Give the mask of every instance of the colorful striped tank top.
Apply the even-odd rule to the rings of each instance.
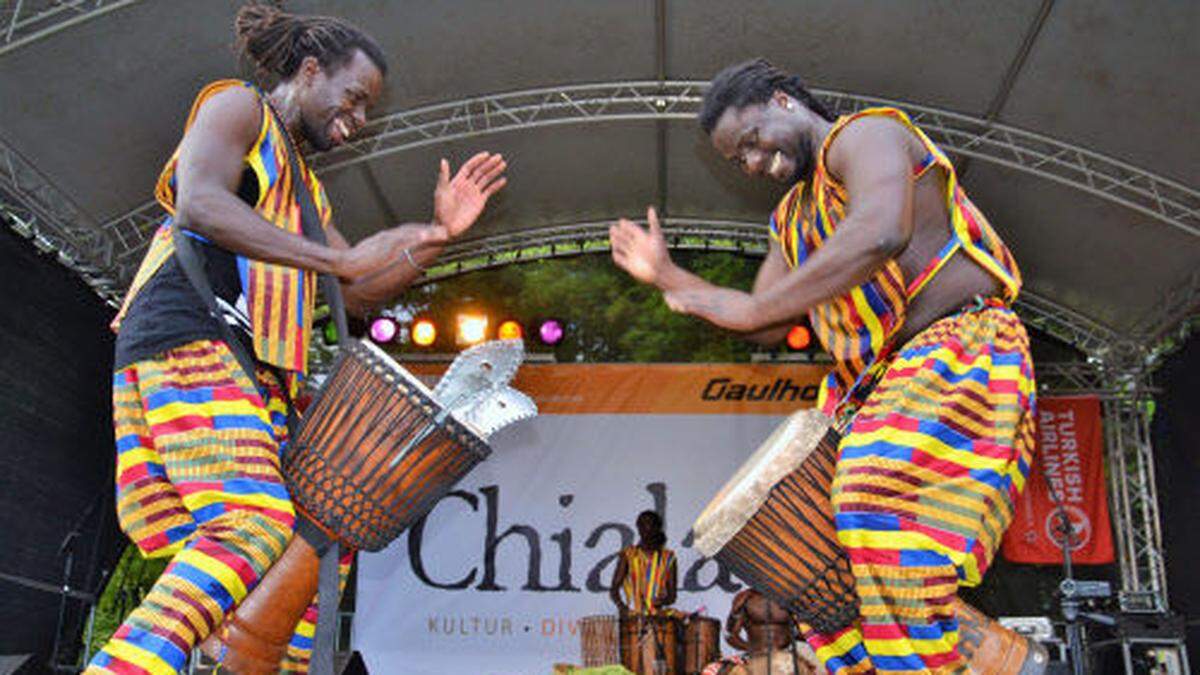
[[[237,266],[251,324],[254,349],[258,360],[301,375],[307,373],[307,362],[316,289],[316,275],[312,272],[237,256]],[[302,236],[300,209],[294,190],[296,181],[287,158],[285,131],[278,123],[263,95],[258,91],[262,109],[262,120],[258,136],[244,158],[244,164],[256,178],[258,198],[253,207],[258,214],[281,229]],[[175,173],[179,152],[178,147],[160,174],[156,189],[156,199],[169,214],[155,234],[112,327],[116,332],[134,296],[174,252],[170,228],[175,211]],[[322,185],[302,157],[297,157],[305,186],[311,193],[323,226],[328,226],[332,212]],[[252,84],[237,80],[221,80],[208,85],[197,96],[187,120],[187,127],[191,126],[200,107],[212,96],[231,87],[248,87],[257,90]]]
[[[875,359],[903,325],[909,301],[926,286],[954,253],[960,249],[1003,285],[1005,303],[1014,303],[1021,287],[1021,274],[1011,253],[959,184],[951,160],[901,111],[894,108],[870,108],[839,119],[823,143],[810,186],[799,182],[781,200],[769,220],[771,237],[778,242],[789,268],[798,267],[833,234],[847,210],[847,191],[828,172],[825,159],[834,137],[851,122],[865,116],[888,116],[904,124],[924,144],[928,155],[915,169],[914,181],[932,166],[940,167],[946,174],[945,197],[953,235],[920,275],[906,283],[897,261],[891,259],[871,279],[846,293],[811,310],[808,315],[815,334],[834,359],[835,366],[822,385],[817,405],[831,415],[849,387]]]
[[[654,610],[654,601],[666,594],[670,568],[674,559],[673,551],[663,548],[653,551],[647,551],[637,546],[628,546],[621,551],[626,561],[628,572],[623,584],[624,595],[631,610],[636,613],[655,613],[660,610]]]

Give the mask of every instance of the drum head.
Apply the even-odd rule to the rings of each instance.
[[[777,427],[725,485],[699,516],[693,527],[695,548],[705,557],[713,557],[746,523],[759,509],[776,483],[802,464],[824,437],[832,422],[828,417],[814,409],[804,409],[793,414]]]

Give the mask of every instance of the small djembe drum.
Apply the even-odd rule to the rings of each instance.
[[[582,618],[579,623],[579,629],[581,644],[581,659],[584,667],[596,667],[620,664],[618,629],[618,617],[614,615],[595,615]]]
[[[284,458],[283,469],[296,509],[349,549],[379,551],[430,510],[436,501],[491,452],[484,438],[445,411],[428,388],[379,349],[365,342],[350,341],[340,352],[327,381],[315,399],[294,442]]]
[[[794,414],[765,441],[702,512],[694,525],[695,547],[704,555],[718,559],[752,586],[822,633],[833,633],[851,624],[858,616],[858,599],[849,563],[838,542],[829,500],[839,437],[827,417],[816,411],[804,410]]]
[[[283,459],[283,471],[299,518],[298,534],[254,590],[201,647],[209,656],[220,659],[225,668],[240,675],[276,672],[294,630],[317,591],[319,557],[311,539],[333,541],[350,550],[379,551],[432,508],[435,502],[491,452],[482,433],[453,417],[428,388],[379,349],[357,340],[347,340]]]

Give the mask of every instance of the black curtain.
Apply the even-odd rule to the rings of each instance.
[[[111,419],[111,377],[113,338],[106,325],[114,313],[73,273],[11,230],[0,218],[0,433],[0,600],[0,655],[33,654],[20,672],[47,672],[59,622],[61,588],[69,555],[73,562],[68,586],[82,594],[95,594],[116,560],[125,541],[116,528],[113,503],[114,446]],[[64,660],[74,659],[86,613],[86,602],[74,596],[66,604],[59,649]]]
[[[1187,644],[1192,663],[1200,656],[1200,578],[1195,567],[1200,557],[1200,539],[1194,531],[1200,519],[1200,337],[1193,335],[1183,348],[1168,357],[1154,378],[1162,390],[1157,400],[1152,429],[1169,596],[1172,609],[1182,614],[1187,622]]]

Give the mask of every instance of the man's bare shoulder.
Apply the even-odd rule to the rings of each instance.
[[[874,159],[879,157],[881,153],[903,153],[907,156],[912,154],[913,143],[917,140],[910,130],[900,121],[886,115],[866,115],[855,119],[843,126],[830,143],[826,156],[828,166],[834,173],[839,175],[854,162]]]
[[[202,103],[196,113],[196,122],[207,128],[221,129],[240,138],[257,136],[261,122],[262,104],[256,91],[246,86],[230,86],[213,93]]]

